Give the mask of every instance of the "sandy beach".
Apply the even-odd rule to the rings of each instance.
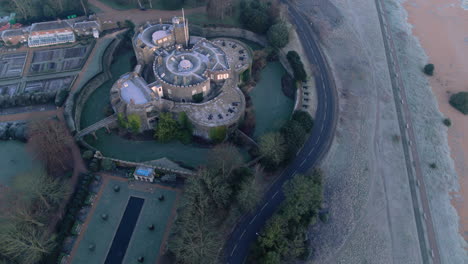
[[[449,105],[448,101],[451,94],[461,91],[468,91],[468,10],[463,10],[461,0],[407,0],[404,5],[408,13],[408,21],[413,27],[413,33],[419,40],[430,60],[435,66],[435,75],[429,79],[432,89],[437,98],[440,111],[452,121],[452,125],[448,130],[448,140],[451,151],[451,155],[455,163],[455,167],[458,174],[460,189],[458,193],[452,193],[452,203],[457,210],[460,218],[459,229],[461,235],[468,241],[468,133],[468,117],[459,112]]]

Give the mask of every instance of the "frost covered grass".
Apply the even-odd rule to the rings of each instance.
[[[390,28],[393,33],[395,44],[398,50],[398,56],[401,68],[403,68],[402,75],[406,89],[407,98],[411,111],[411,117],[416,138],[416,143],[422,164],[431,164],[437,160],[436,170],[431,166],[422,166],[426,186],[439,249],[443,263],[464,263],[466,257],[463,247],[467,245],[458,232],[458,216],[450,201],[450,193],[457,191],[459,187],[453,161],[451,158],[447,140],[447,128],[439,121],[444,118],[439,111],[437,102],[426,77],[421,73],[420,68],[428,59],[416,38],[412,36],[411,27],[407,22],[407,13],[402,6],[403,0],[391,0],[386,6],[390,21]]]

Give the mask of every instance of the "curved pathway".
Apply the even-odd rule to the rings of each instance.
[[[316,81],[318,104],[314,127],[311,135],[306,142],[295,158],[266,193],[263,200],[254,212],[244,215],[240,220],[228,239],[224,249],[224,263],[243,263],[248,255],[250,246],[257,238],[256,233],[260,232],[266,222],[273,214],[284,199],[284,195],[282,191],[282,187],[285,182],[291,179],[298,173],[304,173],[316,165],[328,150],[333,138],[336,125],[337,114],[336,91],[329,75],[327,65],[314,39],[314,35],[308,21],[304,17],[294,6],[289,5],[289,11],[292,23],[296,25],[297,31],[309,61],[317,66],[318,70]]]

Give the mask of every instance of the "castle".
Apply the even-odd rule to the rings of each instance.
[[[204,38],[189,35],[189,31],[185,17],[174,17],[170,23],[148,23],[140,28],[132,40],[138,63],[134,70],[121,76],[111,88],[110,99],[114,111],[125,115],[134,114],[138,115],[142,121],[141,130],[152,129],[157,122],[158,114],[162,112],[171,112],[175,116],[182,112],[186,113],[193,126],[194,135],[209,139],[210,130],[217,127],[225,127],[231,130],[235,129],[244,116],[245,106],[245,99],[243,94],[237,86],[239,79],[239,75],[250,68],[252,59],[248,47],[238,41],[230,39],[219,39],[211,41]]]

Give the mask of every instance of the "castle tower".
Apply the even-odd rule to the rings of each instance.
[[[186,19],[185,18],[184,11],[182,8],[182,12],[183,16],[181,17],[174,17],[173,16],[172,21],[174,28],[174,32],[176,44],[180,44],[187,48],[188,47],[189,37],[188,23]]]

